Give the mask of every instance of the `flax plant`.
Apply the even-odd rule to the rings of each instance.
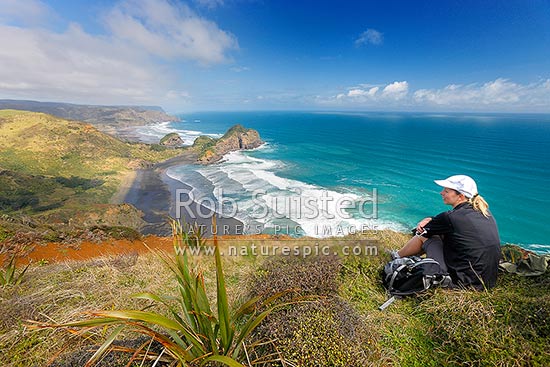
[[[274,296],[260,303],[261,297],[254,297],[245,302],[239,307],[232,311],[229,306],[217,237],[214,237],[216,274],[217,302],[217,313],[213,312],[211,303],[207,296],[203,275],[185,249],[194,246],[204,246],[205,242],[197,232],[190,236],[180,223],[172,221],[175,258],[159,252],[159,256],[176,277],[178,293],[176,297],[167,297],[149,293],[137,294],[133,297],[149,300],[163,305],[167,308],[169,316],[142,310],[111,310],[91,312],[92,317],[86,320],[56,325],[34,323],[33,328],[68,328],[70,332],[88,336],[91,330],[111,326],[116,326],[89,360],[85,366],[93,366],[108,351],[119,351],[134,352],[130,362],[139,358],[167,362],[175,366],[200,366],[214,362],[233,367],[249,366],[277,358],[271,355],[262,357],[255,361],[249,361],[249,352],[255,344],[245,345],[246,339],[255,328],[276,308],[287,304],[272,305],[283,293]],[[162,352],[152,356],[150,351],[145,351],[146,343],[137,349],[131,350],[111,345],[124,329],[140,333],[149,337],[162,345]]]
[[[23,277],[28,268],[29,268],[30,264],[25,267],[21,272],[17,272],[16,265],[15,256],[11,256],[10,260],[4,269],[0,269],[0,286],[16,285],[20,283],[23,279]]]

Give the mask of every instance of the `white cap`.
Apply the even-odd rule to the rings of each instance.
[[[435,183],[440,186],[453,189],[461,193],[468,198],[471,198],[477,194],[478,194],[476,182],[470,177],[465,175],[455,175],[447,178],[443,180],[434,180]]]

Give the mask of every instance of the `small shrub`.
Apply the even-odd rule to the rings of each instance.
[[[0,210],[11,211],[15,211],[23,209],[27,207],[36,207],[39,203],[39,199],[32,192],[25,190],[18,190],[8,197],[6,196],[0,196]]]
[[[521,365],[537,365],[536,361],[546,360],[545,366],[550,360],[546,347],[550,336],[549,315],[547,311],[550,307],[550,297],[519,296],[517,292],[510,292],[509,286],[505,294],[499,294],[498,288],[488,293],[483,292],[465,291],[456,292],[451,291],[441,292],[421,304],[421,311],[428,323],[432,325],[429,335],[435,342],[434,358],[452,366],[469,365],[476,365],[477,361],[484,361],[487,365],[498,366]]]
[[[100,227],[110,238],[118,239],[137,240],[141,238],[141,234],[136,230],[132,228],[128,227],[118,226],[104,226]]]
[[[60,233],[55,230],[50,230],[42,234],[42,237],[43,241],[50,242],[61,242],[64,238],[64,236]]]
[[[90,179],[74,176],[67,177],[55,177],[55,181],[64,186],[70,188],[77,188],[83,190],[87,190],[96,187],[101,186],[104,182],[103,180],[95,179]]]
[[[266,260],[253,279],[252,294],[257,295],[270,295],[291,290],[298,296],[319,295],[336,295],[338,292],[338,276],[341,266],[341,262],[338,256],[333,255],[331,256],[312,256],[304,258],[297,256],[286,256],[272,257]]]
[[[272,343],[265,344],[263,354],[280,354],[284,360],[299,366],[362,366],[367,365],[371,351],[368,347],[371,335],[362,317],[346,302],[338,296],[339,283],[338,278],[342,263],[337,256],[305,257],[278,257],[267,260],[258,272],[252,287],[252,294],[268,296],[277,292],[292,290],[294,296],[318,296],[309,302],[292,304],[275,312],[261,324],[253,337],[259,341],[271,340]]]

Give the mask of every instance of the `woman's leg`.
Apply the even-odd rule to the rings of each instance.
[[[443,247],[443,242],[440,236],[432,236],[423,243],[422,248],[426,255],[428,257],[438,261],[443,271],[447,272],[448,271],[444,256]]]
[[[427,239],[421,236],[415,235],[397,252],[400,257],[413,256],[420,255],[424,252],[423,248],[423,244]]]

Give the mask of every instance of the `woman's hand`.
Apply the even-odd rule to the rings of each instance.
[[[422,219],[417,225],[416,229],[417,233],[421,233],[424,232],[424,228],[432,219],[431,217],[427,217],[427,218]]]

